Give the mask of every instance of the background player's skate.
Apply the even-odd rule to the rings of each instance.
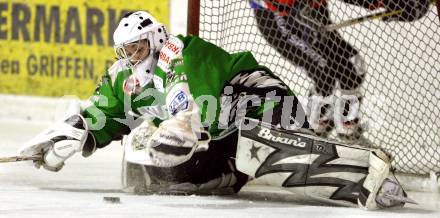
[[[361,111],[360,109],[362,98],[358,90],[336,90],[335,93],[325,97],[320,94],[313,87],[309,92],[306,111],[310,119],[311,127],[317,135],[325,138],[327,137],[336,138],[336,139],[346,143],[354,144],[354,143],[368,147],[372,146],[372,143],[362,135],[364,131],[364,127],[365,123],[361,123]]]

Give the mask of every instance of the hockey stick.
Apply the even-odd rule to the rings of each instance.
[[[361,17],[344,21],[341,22],[336,24],[331,24],[324,27],[326,31],[331,31],[339,29],[345,27],[361,23],[367,21],[384,18],[387,17],[399,14],[403,11],[401,10],[395,10],[397,11],[393,11],[389,12],[388,11],[384,12],[380,12]]]
[[[380,12],[368,15],[361,17],[348,20],[335,24],[331,24],[324,27],[325,31],[331,31],[339,29],[345,27],[361,23],[367,21],[376,20],[374,19],[379,19],[395,15],[402,13],[402,10],[397,10],[395,11],[390,11]],[[436,3],[438,16],[440,22],[440,1],[436,0],[431,0],[431,3],[434,4]]]
[[[13,162],[24,161],[31,160],[35,161],[43,159],[42,158],[42,156],[38,155],[34,156],[18,156],[4,157],[0,157],[0,163],[6,163]]]

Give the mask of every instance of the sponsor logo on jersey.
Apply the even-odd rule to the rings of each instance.
[[[182,52],[184,45],[182,41],[175,37],[171,36],[159,53],[159,58],[158,65],[165,73],[172,71],[175,65],[183,63]]]
[[[168,56],[165,52],[161,51],[159,56],[159,60],[164,62],[168,65],[170,62],[170,56]]]
[[[268,128],[261,127],[261,129],[258,134],[259,137],[275,142],[291,145],[298,147],[304,148],[306,146],[306,142],[301,141],[301,138],[294,139],[290,138],[282,137],[278,136],[274,136]]]
[[[123,88],[124,93],[130,96],[131,95],[137,91],[138,91],[140,87],[140,83],[137,77],[132,75],[125,80],[124,79]]]
[[[189,101],[188,102],[188,97],[183,91],[179,91],[178,93],[174,95],[173,99],[170,104],[168,109],[171,114],[174,115],[179,112],[182,111],[184,111],[188,109]]]

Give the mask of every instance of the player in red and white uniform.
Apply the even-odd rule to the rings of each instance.
[[[309,96],[310,123],[316,133],[325,136],[336,126],[336,131],[341,138],[347,140],[358,140],[362,133],[358,111],[354,108],[359,108],[362,97],[360,90],[361,85],[364,80],[366,72],[364,66],[364,62],[358,51],[340,36],[337,31],[326,31],[322,28],[331,24],[327,0],[249,0],[255,13],[258,27],[266,39],[274,48],[295,65],[301,67],[306,70],[308,75],[313,81],[313,85],[310,89]],[[372,10],[380,8],[390,11],[402,10],[400,14],[387,17],[385,21],[398,21],[409,22],[417,20],[427,13],[429,6],[429,1],[425,0],[343,0],[344,2]],[[344,100],[335,102],[335,88],[339,88]],[[333,113],[340,110],[342,114]],[[336,115],[342,119],[336,120]]]

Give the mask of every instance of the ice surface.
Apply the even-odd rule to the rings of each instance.
[[[98,151],[92,156],[86,159],[77,155],[68,160],[64,169],[57,173],[48,172],[42,169],[38,170],[34,168],[27,162],[0,164],[0,217],[94,217],[233,217],[333,217],[337,218],[346,217],[406,217],[410,218],[419,217],[440,217],[440,196],[430,193],[410,193],[411,197],[420,203],[420,205],[411,205],[401,210],[381,211],[366,211],[356,208],[350,208],[308,205],[274,188],[255,186],[245,187],[242,193],[236,196],[139,196],[127,194],[120,191],[120,178],[121,146],[117,141],[104,149]],[[49,122],[41,122],[17,120],[11,120],[9,112],[17,115],[17,108],[35,109],[36,105],[31,108],[20,105],[21,107],[3,109],[0,115],[0,156],[15,155],[19,145],[49,125]],[[185,33],[185,14],[186,1],[174,0],[171,3],[172,8],[171,33],[176,34]],[[110,204],[103,201],[104,196],[120,197],[121,204]],[[53,114],[37,115],[42,111],[32,110],[32,113],[23,117],[47,117],[52,118]]]
[[[401,210],[375,211],[365,211],[358,208],[348,208],[306,204],[275,188],[256,186],[245,187],[242,193],[232,196],[162,196],[158,195],[140,196],[123,193],[120,189],[120,179],[121,145],[116,142],[103,149],[99,150],[89,158],[83,158],[77,155],[68,160],[65,167],[58,173],[48,172],[42,169],[38,170],[26,162],[0,164],[0,217],[123,217],[260,217],[386,217],[440,217],[440,197],[431,193],[410,193],[410,196],[420,203],[420,205],[411,205]],[[46,127],[50,123],[8,120],[0,117],[0,156],[14,155],[19,145]],[[118,204],[105,203],[102,199],[106,196],[120,197],[122,203]]]

